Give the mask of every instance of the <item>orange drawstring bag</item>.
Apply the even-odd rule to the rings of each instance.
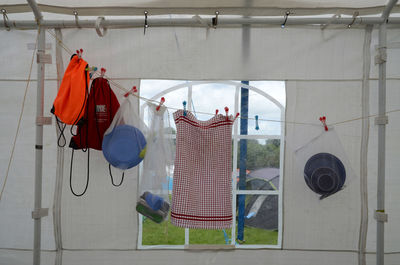
[[[53,104],[51,112],[55,115],[57,119],[65,124],[76,125],[81,121],[85,112],[87,98],[88,96],[88,87],[90,79],[88,68],[88,63],[74,53],[71,58],[70,62],[64,74],[60,88]]]

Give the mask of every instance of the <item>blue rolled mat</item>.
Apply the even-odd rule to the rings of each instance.
[[[161,197],[146,191],[147,192],[144,192],[143,196],[146,202],[151,208],[151,209],[155,211],[159,210],[162,206],[164,202],[164,199]]]

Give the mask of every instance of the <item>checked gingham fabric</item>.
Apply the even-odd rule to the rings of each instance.
[[[171,213],[171,223],[176,226],[188,228],[217,229],[221,229],[230,228],[232,224],[232,200],[231,190],[232,186],[231,177],[232,164],[231,166],[232,126],[234,120],[232,116],[216,115],[208,121],[198,121],[191,112],[186,111],[186,116],[183,115],[183,110],[178,110],[173,114],[177,129],[176,142],[176,154],[173,181],[172,206]]]

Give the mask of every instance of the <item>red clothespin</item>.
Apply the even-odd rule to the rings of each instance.
[[[224,109],[226,113],[226,118],[227,122],[229,120],[228,111],[229,113],[229,108],[227,107],[224,108]]]
[[[326,124],[326,117],[324,116],[320,117],[319,119],[324,126],[326,132],[327,130],[328,132],[328,126]]]
[[[217,108],[215,114],[216,115],[218,115],[219,110]]]
[[[136,87],[137,86],[133,86],[131,90],[126,93],[125,93],[124,97],[128,97],[130,93],[131,94],[139,92],[138,91]]]
[[[76,50],[77,56],[78,54],[78,59],[81,59],[83,51],[82,47],[80,50]]]
[[[235,116],[234,120],[233,121],[233,122],[239,117],[240,113],[237,113]]]
[[[159,111],[161,107],[161,106],[165,101],[165,99],[166,98],[162,97],[158,106],[156,107],[156,111]]]
[[[105,68],[101,68],[101,74],[100,74],[102,78],[104,77],[106,70]]]

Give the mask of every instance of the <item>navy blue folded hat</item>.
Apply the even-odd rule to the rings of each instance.
[[[342,189],[346,179],[346,171],[344,166],[342,162],[335,156],[331,154],[327,153],[319,153],[312,156],[307,162],[304,168],[304,176],[306,183],[310,189],[316,193],[321,195],[320,199],[325,198],[333,194]]]

